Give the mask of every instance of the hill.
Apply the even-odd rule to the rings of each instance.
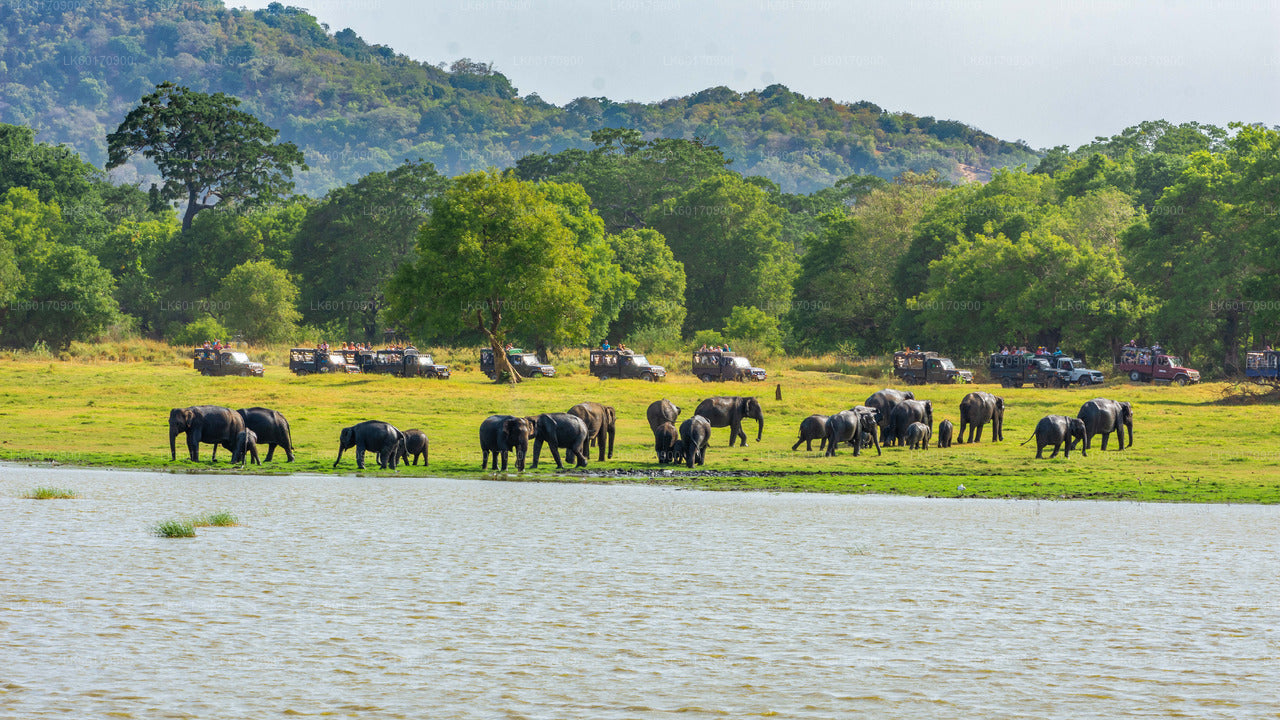
[[[854,173],[893,177],[904,171],[937,170],[952,180],[986,179],[994,168],[1035,163],[1039,156],[1025,144],[1005,142],[957,121],[889,112],[869,102],[845,104],[798,95],[780,84],[743,94],[722,86],[655,103],[614,102],[606,98],[580,98],[560,107],[541,100],[536,93],[521,95],[508,79],[489,65],[462,59],[448,66],[417,62],[382,45],[370,45],[348,28],[334,33],[304,10],[277,4],[258,12],[225,7],[220,0],[101,0],[65,3],[0,0],[0,122],[31,126],[42,141],[68,144],[97,166],[105,162],[105,137],[155,84],[168,79],[197,90],[227,93],[304,150],[311,170],[300,178],[299,190],[314,195],[411,158],[425,158],[449,175],[491,166],[508,167],[527,154],[590,147],[589,133],[605,127],[635,128],[649,137],[701,138],[722,148],[739,173],[769,177],[790,192],[811,192]],[[136,168],[121,179],[138,179]]]

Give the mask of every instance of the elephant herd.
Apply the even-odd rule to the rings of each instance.
[[[863,448],[875,447],[878,455],[881,447],[897,445],[915,449],[928,449],[933,433],[933,407],[930,401],[917,400],[912,392],[886,389],[872,394],[864,404],[829,415],[813,414],[802,420],[794,451],[803,443],[812,451],[812,440],[818,440],[826,456],[833,456],[840,443],[850,444],[856,457]],[[1065,445],[1064,458],[1079,445],[1083,457],[1095,436],[1101,434],[1103,451],[1112,432],[1117,433],[1118,449],[1125,449],[1125,428],[1132,446],[1132,408],[1130,403],[1098,398],[1085,402],[1075,418],[1058,415],[1046,416],[1039,421],[1032,435],[1023,445],[1034,439],[1037,445],[1036,457],[1041,459],[1044,447],[1053,446],[1052,459]],[[987,392],[976,391],[965,395],[959,406],[959,432],[950,420],[944,419],[938,425],[937,448],[949,448],[953,443],[980,442],[986,425],[991,424],[990,440],[1003,441],[1004,399]]]
[[[581,402],[567,410],[530,416],[492,415],[480,423],[479,433],[483,469],[507,471],[509,454],[514,452],[517,471],[524,471],[529,442],[533,441],[532,469],[536,469],[544,444],[560,469],[566,461],[584,468],[594,445],[600,462],[613,457],[618,415],[613,407],[594,402]],[[861,405],[829,415],[810,415],[800,423],[799,438],[791,449],[820,440],[819,450],[832,457],[841,443],[848,443],[857,457],[862,449],[898,446],[926,450],[933,440],[933,404],[916,398],[912,392],[884,389],[873,394]],[[200,444],[213,444],[213,460],[220,445],[232,454],[232,464],[259,463],[258,445],[267,445],[266,460],[270,462],[278,445],[292,463],[295,453],[288,421],[279,411],[258,407],[234,410],[220,406],[204,405],[171,409],[169,420],[170,459],[176,460],[176,436],[185,433],[190,460],[197,462]],[[684,463],[688,468],[704,464],[712,428],[729,427],[729,447],[739,441],[745,448],[748,438],[742,427],[744,420],[757,420],[757,443],[762,439],[764,423],[760,401],[754,397],[721,396],[702,399],[691,417],[676,425],[682,410],[665,398],[651,403],[646,411],[659,464]],[[1110,434],[1116,433],[1119,450],[1133,443],[1133,415],[1130,403],[1098,398],[1085,402],[1075,417],[1052,415],[1043,417],[1023,445],[1036,440],[1036,458],[1042,458],[1043,448],[1053,446],[1052,459],[1065,447],[1064,458],[1078,446],[1083,456],[1099,434],[1105,451]],[[366,452],[375,452],[379,467],[395,469],[399,461],[429,464],[429,439],[421,429],[402,431],[387,422],[367,421],[340,430],[336,468],[344,452],[354,447],[357,468],[364,470]],[[1004,399],[986,392],[970,392],[959,404],[959,431],[948,418],[938,423],[937,448],[980,441],[988,423],[991,441],[1003,441]]]

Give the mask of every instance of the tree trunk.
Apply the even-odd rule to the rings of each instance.
[[[508,383],[513,385],[523,382],[523,378],[517,373],[511,365],[506,351],[503,345],[503,336],[500,330],[501,316],[501,301],[490,302],[491,325],[486,327],[481,309],[476,308],[477,326],[488,339],[494,358],[494,373],[496,377],[495,381],[501,381],[504,373],[506,373]]]
[[[185,232],[189,230],[192,224],[194,217],[199,210],[197,199],[197,192],[194,186],[188,187],[188,202],[184,214],[182,224],[182,231]]]

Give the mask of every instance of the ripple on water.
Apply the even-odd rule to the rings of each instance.
[[[393,478],[220,477],[0,467],[0,716],[243,717],[329,714],[369,717],[697,717],[786,716],[1112,717],[1128,714],[1184,714],[1199,717],[1273,716],[1278,648],[1277,516],[1271,508],[977,501],[694,492],[627,486],[596,487]],[[157,520],[223,508],[241,517],[241,527],[201,529],[194,541],[165,541],[146,532]],[[47,474],[49,483],[77,487],[83,499],[65,503],[31,503],[15,499]]]

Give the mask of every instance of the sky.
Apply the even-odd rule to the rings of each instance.
[[[583,96],[647,102],[682,96],[719,84],[743,92],[779,83],[805,95],[844,102],[871,101],[886,109],[964,122],[1006,140],[1023,140],[1033,147],[1077,146],[1145,120],[1194,121],[1222,125],[1234,121],[1280,125],[1280,0],[1073,0],[1069,1],[939,0],[742,0],[738,2],[681,0],[295,0],[284,3],[306,8],[334,32],[349,27],[371,43],[384,44],[416,60],[435,64],[465,57],[495,65],[523,95],[535,93],[558,106]],[[229,6],[261,8],[270,2],[227,0]]]

